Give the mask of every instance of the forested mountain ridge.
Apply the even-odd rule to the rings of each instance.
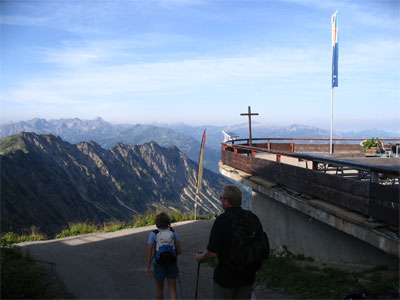
[[[121,142],[108,150],[93,141],[73,144],[64,141],[58,136],[22,132],[16,135],[0,139],[1,177],[1,227],[3,232],[8,231],[19,232],[31,226],[37,226],[43,232],[52,235],[58,232],[69,223],[85,221],[93,223],[103,223],[111,220],[130,221],[133,215],[158,208],[166,208],[179,210],[183,212],[193,212],[198,166],[175,147],[166,148],[152,142],[141,145],[129,145]],[[224,184],[229,183],[225,178],[210,171],[204,169],[202,191],[199,201],[199,212],[213,214],[220,211],[219,194]]]

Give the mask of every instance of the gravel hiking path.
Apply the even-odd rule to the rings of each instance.
[[[148,236],[150,231],[156,229],[155,225],[141,228],[128,229],[110,233],[98,233],[47,241],[20,243],[20,247],[29,252],[40,265],[45,266],[50,275],[62,290],[63,285],[66,290],[61,294],[61,298],[96,299],[155,299],[155,281],[145,275],[145,260]],[[175,222],[172,227],[178,232],[181,240],[182,254],[178,258],[178,264],[180,271],[180,279],[177,283],[177,291],[179,299],[193,299],[195,294],[197,271],[197,264],[194,259],[196,251],[204,251],[208,242],[208,237],[214,220]],[[212,299],[212,281],[213,269],[201,264],[200,271],[198,293],[198,299]],[[256,288],[253,298],[262,299],[283,299],[288,297],[260,288]],[[164,298],[169,299],[167,284],[164,286]]]

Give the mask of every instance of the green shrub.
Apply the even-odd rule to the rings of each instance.
[[[39,299],[52,298],[49,292],[49,286],[47,282],[45,274],[41,271],[39,267],[28,254],[23,254],[19,248],[15,247],[7,248],[9,247],[1,247],[1,299]]]
[[[297,260],[294,256],[278,257],[271,255],[268,260],[264,262],[262,269],[257,273],[256,284],[265,286],[267,289],[278,290],[290,295],[303,299],[341,299],[353,290],[364,290],[371,294],[379,295],[383,295],[392,289],[399,288],[399,279],[398,275],[391,278],[387,278],[375,273],[375,269],[368,272],[351,272],[343,270],[331,268],[321,268],[305,264],[301,266],[300,262],[306,262],[307,260]],[[364,286],[359,282],[365,282]]]
[[[81,235],[91,233],[98,232],[99,230],[97,226],[90,224],[82,222],[78,222],[80,223],[73,224],[69,224],[68,228],[64,229],[61,233],[56,236],[56,238],[65,238],[65,237]]]
[[[6,232],[8,233],[4,233],[1,237],[1,246],[4,247],[8,245],[12,245],[13,244],[18,243],[21,238],[16,233],[12,232]]]
[[[156,214],[152,213],[150,213],[143,216],[139,215],[136,215],[134,216],[133,225],[134,228],[139,227],[141,227],[153,225],[155,224]]]
[[[47,240],[47,236],[41,233],[40,232],[38,228],[34,226],[33,226],[28,230],[26,230],[27,233],[19,235],[13,232],[7,232],[1,235],[1,245],[4,246],[10,245],[22,242],[31,241]]]
[[[373,138],[366,140],[362,142],[362,146],[369,149],[372,147],[378,147],[378,148],[382,146],[382,145],[381,141],[377,138]]]
[[[124,229],[131,227],[133,226],[128,224],[124,223],[126,222],[119,223],[121,222],[110,222],[103,224],[103,227],[99,230],[106,232],[112,232]]]
[[[146,226],[155,225],[155,223],[156,215],[162,211],[157,211],[155,212],[150,212],[146,214],[143,216],[139,215],[135,215],[133,219],[133,227],[142,227]],[[171,211],[164,211],[169,215],[171,219],[171,223],[180,222],[190,220],[194,220],[194,215],[170,210]],[[210,215],[198,215],[196,220],[208,220],[214,218],[214,216]]]
[[[149,226],[155,224],[155,220],[158,213],[159,212],[149,212],[144,215],[134,215],[132,222],[123,222],[113,221],[105,223],[102,225],[96,225],[85,222],[71,223],[58,234],[55,237],[56,239],[98,232],[111,232],[123,229]],[[27,241],[31,241],[46,240],[47,238],[45,235],[41,234],[38,228],[33,225],[27,232],[26,234],[19,235],[10,231],[1,235],[1,244],[4,246]],[[170,215],[172,223],[195,219],[193,215],[178,212],[170,210],[166,212]],[[198,220],[203,219],[209,220],[215,216],[201,215],[196,217]]]
[[[399,279],[398,275],[397,277],[388,278],[383,276],[378,273],[374,273],[367,281],[366,288],[370,293],[378,295],[384,295],[390,290],[400,289]]]

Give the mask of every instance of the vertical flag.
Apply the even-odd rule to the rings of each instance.
[[[331,19],[332,41],[332,74],[331,101],[331,121],[330,144],[330,154],[334,153],[333,152],[333,93],[334,87],[338,87],[338,57],[339,53],[338,44],[338,11],[337,11],[332,15]]]
[[[338,87],[338,57],[339,53],[338,44],[338,11],[336,11],[332,16],[332,88],[334,87]]]
[[[206,130],[204,130],[200,151],[199,164],[197,184],[196,194],[198,195],[200,193],[202,177],[203,169],[203,164],[204,150],[206,138],[207,132],[206,134]]]

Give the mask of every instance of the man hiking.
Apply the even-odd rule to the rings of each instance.
[[[220,199],[225,212],[217,217],[212,227],[206,252],[196,254],[195,258],[198,263],[217,257],[218,257],[218,264],[214,272],[213,281],[214,279],[213,292],[214,299],[251,299],[256,272],[261,266],[264,259],[268,257],[269,251],[269,245],[267,236],[263,231],[261,223],[257,216],[251,212],[241,208],[242,198],[242,192],[236,185],[226,185],[223,189]]]

